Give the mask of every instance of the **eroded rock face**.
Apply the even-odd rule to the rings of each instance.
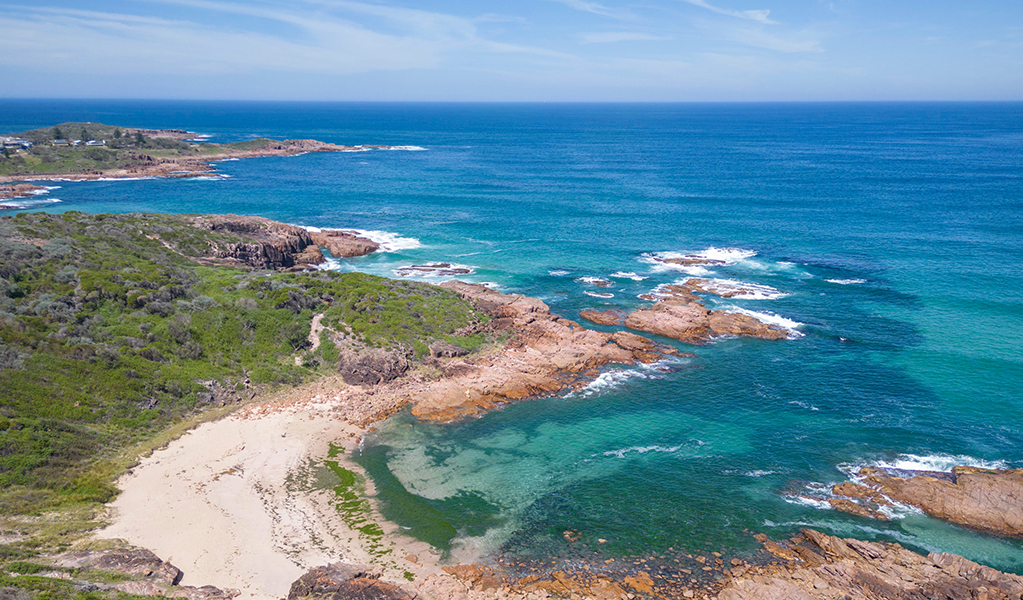
[[[211,258],[238,263],[254,268],[281,270],[301,268],[323,263],[325,259],[309,233],[303,228],[276,222],[260,217],[229,215],[210,215],[191,218],[193,226],[216,232],[234,233],[251,241],[230,243],[210,248],[207,253]]]
[[[930,473],[909,477],[894,476],[881,469],[862,469],[860,475],[865,477],[864,483],[894,501],[915,506],[934,517],[972,528],[1000,535],[1023,538],[1023,469],[1007,470],[993,470],[959,466],[947,474]]]
[[[379,581],[379,575],[372,573],[368,567],[336,563],[331,565],[313,568],[292,584],[287,600],[311,599],[322,600],[412,600],[413,597],[397,586]]]
[[[380,245],[378,243],[350,232],[337,230],[325,230],[318,232],[310,233],[312,241],[319,246],[327,248],[334,257],[343,258],[349,258],[371,254],[379,249]]]
[[[786,562],[749,571],[732,568],[732,578],[718,596],[718,600],[791,600],[795,599],[902,600],[920,600],[938,598],[951,600],[1004,599],[1018,599],[1023,593],[1023,578],[980,565],[957,555],[932,553],[926,556],[919,555],[896,544],[876,543],[834,537],[805,528],[801,534],[788,541],[776,544],[759,535],[766,549]]]
[[[375,385],[391,381],[406,373],[412,364],[407,356],[402,350],[365,349],[358,352],[350,352],[343,355],[339,363],[339,372],[344,381],[351,385]]]

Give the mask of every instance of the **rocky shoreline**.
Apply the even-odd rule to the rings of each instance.
[[[387,523],[372,540],[339,514],[333,490],[295,490],[294,471],[335,451],[340,467],[358,473],[361,469],[344,458],[376,422],[406,408],[419,419],[444,422],[475,417],[510,403],[575,389],[593,380],[607,364],[655,363],[681,352],[628,331],[601,332],[551,313],[549,307],[538,299],[497,292],[480,285],[451,281],[441,285],[467,299],[489,319],[474,326],[502,341],[473,356],[456,347],[436,343],[418,369],[400,352],[381,350],[363,354],[350,347],[341,360],[337,379],[292,391],[269,403],[244,407],[227,419],[205,425],[147,459],[122,480],[113,526],[101,535],[149,549],[184,566],[184,576],[154,581],[149,574],[113,587],[122,591],[205,600],[224,598],[398,598],[718,598],[722,600],[905,598],[1019,599],[1023,593],[1023,579],[949,554],[920,555],[897,545],[836,538],[807,528],[791,540],[775,542],[758,535],[764,549],[756,558],[732,559],[713,552],[541,564],[495,558],[486,564],[443,567],[424,544],[401,539]],[[918,506],[933,516],[998,534],[1020,536],[1023,472],[957,468],[950,474],[923,473],[907,477],[878,470],[861,472],[862,482],[835,487],[835,509],[850,504],[867,510],[888,500]],[[194,216],[193,226],[238,234],[247,240],[209,249],[202,261],[249,268],[301,270],[324,261],[321,245],[337,257],[375,251],[372,241],[344,232],[315,233],[256,217]],[[631,313],[593,312],[583,318],[702,344],[715,335],[743,335],[782,340],[787,332],[764,324],[759,328],[736,315],[707,310],[689,287],[682,286],[656,298],[654,306]],[[386,560],[372,550],[384,538],[393,547]],[[565,531],[566,541],[578,540],[578,532]],[[149,572],[175,571],[157,564]],[[152,486],[159,485],[163,493],[154,498]]]
[[[175,178],[189,178],[209,175],[217,170],[213,163],[220,161],[275,156],[293,156],[306,153],[329,152],[360,152],[375,149],[392,149],[396,147],[380,145],[349,146],[326,143],[316,140],[268,140],[261,146],[249,149],[217,147],[216,151],[180,157],[163,157],[148,153],[141,149],[131,154],[129,165],[106,169],[88,169],[74,172],[24,173],[0,176],[0,184],[9,183],[52,180],[85,181],[100,179],[134,179],[146,177]],[[181,138],[181,133],[175,134],[175,130],[169,130],[172,135],[163,135],[167,130],[141,130],[148,137],[175,139]]]

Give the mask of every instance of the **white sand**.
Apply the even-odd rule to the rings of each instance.
[[[325,458],[330,442],[345,446],[349,455],[364,431],[333,416],[332,408],[342,402],[342,394],[331,394],[259,407],[245,407],[230,417],[198,427],[147,458],[117,483],[122,492],[112,504],[114,521],[98,537],[123,539],[135,545],[147,548],[183,571],[182,585],[211,586],[241,590],[241,599],[266,599],[286,597],[290,585],[311,567],[339,562],[374,565],[372,557],[362,549],[358,533],[350,530],[330,502],[333,492],[310,490],[300,475],[311,459]],[[394,560],[424,576],[438,571],[435,562],[419,567],[400,559],[408,553],[417,552],[421,563],[433,558],[425,545],[399,538]],[[384,574],[396,575],[393,566],[376,565]],[[395,528],[378,518],[377,522],[387,530]]]

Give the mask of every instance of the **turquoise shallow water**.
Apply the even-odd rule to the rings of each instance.
[[[797,498],[843,480],[855,466],[878,463],[940,467],[962,462],[1023,467],[1023,104],[513,105],[261,104],[0,101],[0,129],[15,131],[73,119],[133,126],[187,128],[226,142],[261,135],[337,142],[418,146],[421,150],[309,155],[222,163],[218,179],[63,183],[22,210],[217,212],[256,214],[305,226],[358,228],[386,241],[386,252],[333,265],[392,277],[399,267],[433,261],[454,262],[474,269],[467,279],[542,298],[557,312],[574,319],[584,307],[638,307],[641,293],[692,274],[766,286],[753,298],[717,299],[715,305],[738,307],[792,328],[789,341],[725,340],[693,349],[697,357],[645,368],[614,368],[577,394],[514,405],[478,420],[453,426],[419,424],[399,415],[368,440],[359,459],[377,483],[383,512],[413,534],[461,557],[496,551],[533,556],[574,552],[561,533],[573,528],[610,556],[711,545],[738,553],[754,547],[746,529],[782,536],[806,524],[840,535],[896,540],[915,549],[953,551],[997,567],[1023,572],[1023,545],[957,528],[902,509],[887,523],[843,515]],[[688,274],[654,263],[651,253],[709,252],[728,258],[728,265]],[[608,279],[613,287],[599,288],[587,277]]]

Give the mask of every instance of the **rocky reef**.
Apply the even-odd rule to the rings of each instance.
[[[832,504],[836,509],[871,518],[888,518],[877,509],[895,502],[916,507],[933,517],[989,533],[1023,539],[1023,469],[984,469],[958,465],[949,472],[909,471],[890,472],[879,468],[864,468],[858,474],[861,484],[849,482],[834,486],[831,493],[844,498],[837,498]]]
[[[580,313],[581,318],[604,325],[623,325],[630,329],[651,333],[690,343],[706,343],[714,336],[724,335],[754,337],[769,340],[780,340],[788,337],[788,332],[783,328],[764,323],[751,316],[741,313],[709,310],[695,293],[708,291],[699,285],[699,279],[696,285],[680,284],[661,287],[656,294],[647,294],[642,298],[656,301],[652,307],[638,309],[627,315],[615,310],[604,311],[588,310]]]

